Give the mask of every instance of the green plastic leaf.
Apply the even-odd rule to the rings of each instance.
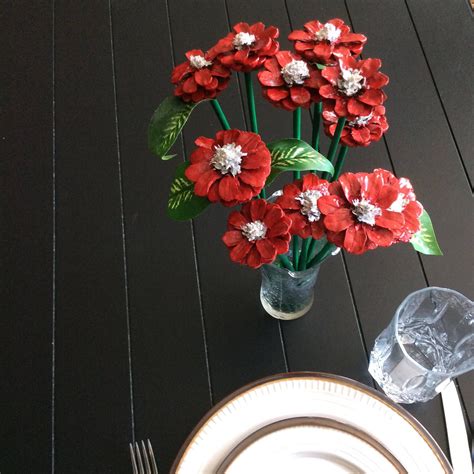
[[[172,158],[177,155],[166,155],[169,150],[173,145],[197,103],[186,103],[174,96],[170,96],[163,100],[153,115],[148,130],[148,142],[149,150],[153,153],[165,160]]]
[[[211,203],[207,198],[199,197],[194,194],[194,183],[188,180],[184,174],[185,170],[189,164],[189,162],[184,162],[178,166],[175,177],[171,185],[168,203],[168,215],[175,220],[186,220],[194,218],[202,212]]]
[[[162,158],[161,159],[165,161],[169,160],[177,156],[177,154],[172,154],[170,155],[166,155],[162,156]]]
[[[327,172],[333,176],[334,168],[330,161],[318,152],[307,143],[301,140],[293,138],[289,138],[273,142],[267,145],[271,153],[272,159],[272,170],[270,175],[267,179],[266,184],[270,184],[278,174],[284,171],[306,171],[311,170]]]
[[[414,235],[410,241],[415,250],[423,254],[430,255],[443,255],[436,238],[431,220],[429,215],[424,209],[420,219],[421,229]]]
[[[326,66],[322,64],[316,63],[317,68],[320,70],[324,70],[326,67]]]

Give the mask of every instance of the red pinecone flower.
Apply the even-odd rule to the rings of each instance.
[[[318,207],[324,216],[324,224],[328,241],[354,254],[360,254],[379,246],[387,247],[400,240],[400,236],[405,234],[411,227],[411,223],[406,222],[404,212],[400,212],[397,202],[401,193],[399,180],[389,173],[382,170],[377,170],[372,173],[345,173],[337,181],[330,184],[329,189],[330,195],[321,197],[318,201]]]
[[[275,55],[279,48],[279,44],[276,40],[279,35],[279,29],[273,26],[266,28],[263,23],[259,22],[252,25],[245,23],[239,23],[233,26],[233,31],[219,41],[211,50],[213,55],[216,55],[220,62],[227,67],[235,71],[239,71],[248,72],[260,68],[266,59]]]
[[[264,64],[265,70],[258,72],[258,78],[263,88],[263,94],[273,105],[292,111],[299,107],[309,108],[312,102],[316,102],[320,100],[318,89],[324,82],[321,78],[320,72],[316,67],[309,64],[300,57],[288,51],[281,51],[276,54],[274,58],[267,59]]]
[[[399,191],[398,197],[391,205],[389,210],[402,213],[405,220],[405,224],[402,229],[393,232],[397,242],[409,242],[415,233],[420,230],[420,223],[419,219],[423,211],[423,206],[416,200],[416,196],[410,181],[406,178],[396,178],[393,174],[386,170],[382,169],[377,169],[373,172],[381,177],[385,185],[397,186]]]
[[[320,239],[324,234],[323,217],[320,212],[317,204],[320,197],[329,194],[328,188],[329,184],[326,180],[320,178],[314,174],[308,173],[303,178],[284,186],[282,195],[276,201],[292,220],[291,235],[297,235],[304,239],[310,237],[316,239]]]
[[[347,120],[341,134],[340,142],[348,147],[367,146],[374,142],[379,141],[388,128],[388,124],[386,119],[384,106],[375,106],[372,112],[367,116],[358,116],[348,115]],[[324,109],[322,114],[325,132],[331,139],[334,135],[339,117],[336,114],[330,104],[324,104]]]
[[[174,92],[175,96],[181,97],[183,101],[196,103],[204,99],[211,99],[215,98],[217,94],[227,87],[231,73],[231,71],[216,60],[210,52],[204,54],[202,50],[191,50],[186,53],[187,60],[173,69],[171,77],[172,83],[176,85]]]
[[[387,84],[389,80],[386,75],[378,71],[381,66],[381,59],[368,59],[359,61],[350,56],[345,56],[339,60],[337,65],[327,67],[321,71],[321,75],[327,82],[319,88],[319,93],[325,101],[329,100],[333,104],[335,113],[340,117],[347,117],[348,115],[363,116],[367,116],[373,111],[375,106],[382,105],[386,98],[385,93],[380,89]]]
[[[348,55],[352,55],[356,56],[360,54],[367,39],[364,35],[360,34],[351,33],[349,26],[344,24],[343,20],[335,18],[323,24],[316,20],[308,22],[304,26],[304,30],[295,30],[288,35],[289,40],[294,41],[294,47],[296,52],[301,55],[310,62],[315,62],[327,65],[335,64],[338,58]]]
[[[195,183],[194,192],[197,196],[207,197],[211,202],[219,201],[226,206],[234,206],[240,203],[248,201],[260,193],[270,172],[271,164],[271,156],[269,150],[258,134],[236,130],[218,131],[215,138],[198,137],[194,143],[199,147],[190,154],[190,163],[185,172],[186,178]]]
[[[279,205],[268,202],[262,199],[257,199],[245,204],[240,211],[233,211],[228,218],[228,229],[222,237],[224,244],[229,248],[231,261],[238,263],[245,264],[253,268],[258,268],[264,264],[268,264],[274,261],[277,255],[286,253],[289,248],[291,219],[287,217]]]

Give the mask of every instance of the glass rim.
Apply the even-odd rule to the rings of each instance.
[[[410,298],[420,293],[423,293],[434,290],[440,290],[447,293],[453,294],[462,298],[462,299],[472,303],[472,300],[461,293],[453,289],[435,286],[430,286],[415,291],[406,296],[397,308],[394,316],[393,321],[395,325],[395,336],[402,352],[410,361],[424,370],[433,370],[424,366],[418,362],[412,357],[408,354],[403,343],[399,339],[399,318],[402,307],[404,307]],[[452,374],[445,371],[439,371],[440,374],[444,374],[451,378],[457,376],[454,374]]]
[[[315,271],[319,269],[321,264],[318,264],[304,270],[294,271],[290,270],[286,268],[276,264],[277,258],[275,261],[270,263],[271,264],[266,264],[262,265],[262,269],[265,267],[271,267],[271,268],[281,272],[287,274],[293,278],[297,278],[302,276],[309,275],[310,273]]]

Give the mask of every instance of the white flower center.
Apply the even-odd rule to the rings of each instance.
[[[315,35],[316,39],[319,41],[326,40],[332,43],[336,42],[341,34],[341,30],[336,27],[332,24],[330,23],[326,23]]]
[[[409,203],[410,201],[407,199],[405,199],[405,195],[403,193],[399,193],[397,198],[391,205],[388,209],[390,211],[396,212],[400,212],[401,213]]]
[[[247,153],[240,151],[242,150],[241,146],[234,143],[230,143],[222,146],[216,146],[214,154],[209,163],[217,170],[224,174],[230,173],[234,176],[241,172],[241,166],[242,157],[247,155]]]
[[[189,60],[192,67],[196,69],[201,69],[208,66],[212,65],[212,61],[207,61],[203,56],[197,55],[191,55]]]
[[[348,125],[352,127],[356,126],[360,127],[364,127],[369,123],[373,116],[373,115],[371,112],[369,115],[365,116],[360,116],[358,117],[354,120],[349,122]]]
[[[286,83],[291,86],[294,84],[303,84],[305,80],[310,76],[309,70],[307,65],[305,61],[299,60],[293,60],[281,69],[281,74]]]
[[[366,199],[354,199],[352,202],[353,206],[352,213],[357,217],[358,221],[365,223],[372,226],[375,225],[375,218],[383,213],[380,208],[372,204]]]
[[[351,68],[345,69],[341,66],[341,74],[337,81],[337,84],[340,91],[347,96],[353,96],[362,89],[365,85],[365,77],[361,74],[360,70]]]
[[[240,50],[244,48],[246,46],[251,46],[256,40],[256,39],[255,35],[247,33],[248,32],[241,32],[237,34],[236,34],[233,40],[233,45],[236,50]]]
[[[300,211],[302,215],[306,216],[309,222],[315,222],[319,220],[321,215],[319,210],[317,206],[317,202],[320,197],[328,194],[327,187],[322,186],[318,189],[308,190],[299,194],[295,199],[297,201],[302,205]]]
[[[254,241],[263,239],[265,236],[267,231],[267,227],[264,223],[259,220],[257,220],[246,224],[241,227],[241,231],[243,235],[247,238],[247,240],[252,242]]]

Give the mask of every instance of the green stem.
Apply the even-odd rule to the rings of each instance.
[[[334,244],[327,242],[325,245],[317,255],[308,263],[307,267],[309,268],[321,263],[328,257],[330,256],[332,252],[337,248]]]
[[[293,265],[296,270],[297,269],[299,268],[299,238],[297,235],[293,235],[292,240],[292,245]]]
[[[279,255],[279,257],[278,258],[282,266],[291,271],[294,271],[294,268],[289,258],[285,255]]]
[[[311,240],[308,251],[307,258],[310,259],[314,251],[316,244],[317,240],[313,239],[311,239]],[[307,263],[306,267],[308,267],[309,260]]]
[[[345,160],[346,156],[348,152],[348,147],[344,145],[342,145],[339,152],[336,162],[335,167],[335,171],[331,181],[334,181],[338,179],[341,173]]]
[[[297,108],[293,113],[293,137],[301,140],[301,108]],[[292,242],[292,247],[293,261],[295,269],[298,269],[299,265],[299,238],[297,235],[293,235]],[[301,171],[293,171],[293,179],[295,180],[301,178]]]
[[[246,88],[248,106],[251,125],[251,131],[258,134],[258,126],[257,119],[255,102],[253,86],[252,77],[251,72],[244,72]]]
[[[224,130],[228,130],[231,128],[227,119],[217,99],[212,99],[210,102]]]
[[[338,121],[336,129],[334,135],[332,139],[328,153],[327,158],[331,163],[333,163],[336,152],[340,139],[341,134],[346,122],[346,117],[340,117]],[[329,179],[329,173],[325,172],[322,176],[323,179]]]
[[[307,261],[308,253],[310,245],[313,240],[311,237],[304,239],[302,246],[301,255],[300,254],[299,270],[305,270],[307,265]]]
[[[313,120],[312,137],[311,144],[313,148],[317,151],[319,151],[320,131],[320,127],[322,108],[322,102],[318,102],[314,104],[313,113]]]

